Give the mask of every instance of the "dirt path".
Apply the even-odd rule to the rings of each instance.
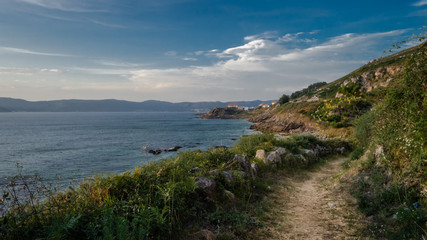
[[[290,177],[282,176],[277,176],[277,184],[272,194],[269,198],[271,202],[271,207],[268,212],[269,215],[267,223],[267,227],[260,239],[360,239],[354,235],[360,226],[361,218],[356,209],[356,201],[347,192],[340,189],[337,179],[335,178],[342,168],[342,163],[346,160],[342,159],[331,160],[319,168]]]

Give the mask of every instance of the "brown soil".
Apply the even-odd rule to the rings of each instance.
[[[275,179],[276,183],[271,195],[266,199],[270,202],[266,204],[271,207],[267,212],[267,227],[256,234],[256,239],[362,239],[358,236],[358,230],[361,229],[363,220],[360,213],[356,209],[357,205],[356,200],[350,196],[348,192],[341,189],[338,178],[345,159],[340,159],[332,160],[317,169],[289,176],[277,175]]]

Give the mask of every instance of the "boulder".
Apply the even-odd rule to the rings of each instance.
[[[231,172],[229,171],[223,171],[222,173],[226,178],[227,179],[231,182],[233,182],[233,180],[234,180]]]
[[[245,178],[249,175],[245,172],[243,171],[232,171],[232,174],[235,175],[241,176],[241,177]]]
[[[300,149],[300,153],[301,152],[307,157],[310,159],[312,159],[316,161],[319,160],[318,154],[318,150],[314,149],[315,150],[307,149]]]
[[[315,155],[314,151],[309,149],[300,149],[300,153],[301,152],[308,155]]]
[[[384,151],[383,146],[379,145],[377,145],[374,153],[374,158],[377,160],[381,159],[384,155]]]
[[[265,160],[265,154],[266,154],[265,150],[258,150],[256,151],[256,155],[255,157],[261,160]]]
[[[343,154],[345,153],[345,147],[339,147],[341,148],[336,148],[335,151],[336,153]]]
[[[148,152],[154,155],[158,155],[159,154],[163,151],[161,150],[157,149],[159,150],[149,150]]]
[[[195,173],[203,171],[198,167],[194,167],[196,168],[192,168],[190,171],[190,173]]]
[[[308,164],[308,160],[301,154],[298,154],[294,156],[298,159],[300,164]]]
[[[212,231],[205,229],[202,230],[198,232],[193,235],[192,239],[199,240],[216,240],[216,236]]]
[[[288,153],[288,152],[285,148],[279,147],[275,148],[274,151],[276,151],[280,156],[287,155]]]
[[[255,178],[255,176],[252,169],[250,161],[247,155],[235,155],[233,159],[235,161],[239,162],[241,166],[245,173],[246,173],[253,178]]]
[[[180,146],[177,146],[163,150],[166,152],[178,151],[178,150],[183,147]]]
[[[215,169],[211,171],[210,170],[209,175],[210,175],[215,177],[219,175],[221,175],[225,177],[229,182],[233,182],[233,177],[231,173],[232,172],[226,171],[221,171],[217,169]]]
[[[280,164],[282,160],[279,153],[276,151],[271,151],[273,152],[269,152],[264,162],[266,163],[270,163],[276,165]]]
[[[216,184],[214,180],[209,178],[203,177],[196,177],[194,180],[197,186],[196,191],[201,195],[207,198],[208,199],[213,199],[215,195],[216,189]]]
[[[233,200],[235,199],[235,195],[230,191],[226,190],[224,190],[224,194],[228,199]]]
[[[253,172],[256,178],[256,176],[257,176],[259,171],[259,167],[258,164],[254,163],[250,165],[252,166],[251,167]]]

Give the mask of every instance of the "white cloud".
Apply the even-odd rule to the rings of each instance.
[[[196,61],[199,59],[195,58],[189,57],[186,57],[182,58],[182,60],[187,61]]]
[[[51,85],[60,84],[54,81],[55,73],[61,73],[61,77],[72,79],[61,85],[61,90],[54,93],[63,96],[71,96],[82,98],[123,98],[136,100],[155,99],[174,101],[209,101],[220,100],[225,101],[263,99],[277,99],[284,93],[288,94],[315,82],[323,81],[330,82],[352,71],[373,58],[381,55],[384,47],[389,47],[388,43],[401,39],[406,30],[361,34],[349,33],[333,37],[322,42],[316,41],[305,41],[308,35],[314,37],[315,33],[296,33],[273,37],[265,34],[256,35],[246,39],[243,44],[222,50],[194,52],[188,56],[180,56],[173,50],[165,54],[181,60],[193,61],[192,56],[210,55],[214,63],[203,66],[190,65],[186,67],[163,68],[151,68],[147,65],[143,65],[118,61],[100,60],[96,62],[100,67],[96,68],[71,68],[66,71],[51,68],[34,71],[26,69],[12,69],[0,68],[0,74],[10,74],[14,72],[16,76],[26,80],[26,74],[38,74],[51,80]],[[25,86],[31,86],[30,82]]]
[[[174,57],[178,54],[177,53],[176,51],[168,51],[164,53],[165,56]]]
[[[132,71],[131,81],[133,82],[132,86],[147,92],[151,90],[158,93],[178,91],[185,92],[194,92],[186,98],[193,96],[194,100],[218,100],[251,99],[259,98],[266,99],[278,98],[283,92],[290,93],[300,89],[314,82],[323,81],[330,82],[344,75],[370,60],[370,51],[378,47],[379,43],[388,37],[392,38],[403,34],[406,30],[364,34],[355,34],[351,33],[333,37],[322,43],[303,48],[287,48],[288,43],[301,42],[301,33],[272,38],[244,38],[250,40],[245,44],[220,51],[216,54],[221,59],[217,63],[207,66],[192,66],[181,68],[159,69],[143,69],[136,71]],[[282,41],[287,37],[290,41]],[[382,53],[381,49],[376,53]],[[292,36],[293,40],[288,37]]]
[[[56,53],[50,53],[34,51],[26,49],[9,47],[0,47],[0,53],[3,52],[9,52],[23,54],[36,55],[47,56],[66,57],[71,57],[71,55],[60,54]]]
[[[413,4],[413,6],[418,6],[416,7],[427,5],[427,0],[423,0],[419,1]]]
[[[47,68],[42,69],[24,68],[13,68],[1,67],[0,70],[0,74],[15,75],[27,75],[46,74],[57,74],[62,73],[62,71],[58,69],[45,69]]]
[[[107,23],[100,21],[92,19],[89,19],[90,22],[103,26],[112,28],[116,28],[125,29],[129,27],[117,24]]]
[[[40,72],[45,73],[61,73],[62,71],[58,69],[41,69]]]
[[[18,0],[16,1],[21,2],[29,4],[48,9],[52,9],[57,10],[73,12],[105,12],[105,10],[96,9],[92,9],[86,6],[84,1],[79,1],[75,0],[71,1],[65,0]]]
[[[277,38],[278,33],[276,32],[278,31],[268,31],[260,34],[249,36],[244,37],[244,40],[247,41],[252,41],[258,39],[270,39]]]

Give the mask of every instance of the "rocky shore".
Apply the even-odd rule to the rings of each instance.
[[[200,115],[199,118],[206,119],[238,119],[242,118],[241,114],[245,112],[236,108],[231,108],[223,107],[225,108],[219,107],[215,107],[207,113]]]

